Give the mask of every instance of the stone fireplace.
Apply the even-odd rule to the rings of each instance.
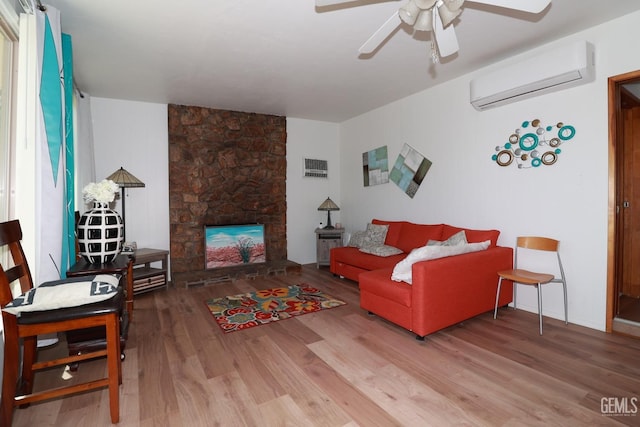
[[[260,223],[265,225],[266,264],[264,268],[285,264],[287,260],[286,221],[286,117],[218,110],[209,108],[177,105],[168,105],[170,235],[171,267],[174,283],[178,284],[227,273],[223,269],[205,270],[204,225],[218,225]],[[231,273],[235,275],[242,273],[242,267],[234,267]]]

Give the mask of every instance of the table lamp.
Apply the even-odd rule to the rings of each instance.
[[[122,220],[124,224],[123,231],[123,239],[126,243],[126,232],[125,209],[125,188],[145,187],[145,184],[129,172],[122,167],[110,175],[107,179],[111,180],[115,183],[121,188],[122,210]]]
[[[330,212],[333,211],[338,211],[341,209],[328,197],[318,208],[319,211],[327,211],[327,225],[322,229],[334,229],[333,225],[332,227]]]

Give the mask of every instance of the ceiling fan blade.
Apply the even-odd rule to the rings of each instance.
[[[385,39],[391,35],[396,28],[400,25],[402,21],[400,20],[398,10],[362,45],[359,49],[360,54],[368,54],[373,52]]]
[[[434,13],[433,25],[434,29],[434,35],[440,58],[441,57],[446,57],[455,53],[459,50],[459,45],[453,24],[444,28],[439,14],[436,9]]]
[[[551,2],[551,0],[528,0],[524,1],[520,0],[467,0],[474,3],[492,5],[522,11],[533,13],[539,13],[543,11]]]

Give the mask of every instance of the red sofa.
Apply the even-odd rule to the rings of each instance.
[[[470,230],[443,224],[434,225],[418,224],[402,221],[395,222],[374,220],[371,223],[389,226],[384,244],[402,249],[402,254],[382,257],[361,252],[355,247],[332,248],[330,258],[330,272],[359,282],[361,307],[416,334],[418,338],[463,321],[494,308],[497,285],[497,271],[513,268],[513,248],[497,246],[499,230]],[[468,243],[490,241],[488,249],[449,257],[416,262],[412,267],[412,284],[390,280],[394,266],[408,255],[411,250],[426,245],[428,240],[443,241],[464,229]],[[498,306],[506,305],[512,301],[512,283],[503,282]]]

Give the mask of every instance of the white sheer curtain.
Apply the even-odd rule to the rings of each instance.
[[[75,247],[74,242],[75,225],[73,221],[75,206],[75,139],[76,129],[73,110],[68,104],[75,105],[73,85],[73,68],[71,58],[71,36],[61,34],[59,10],[47,5],[45,11],[37,9],[31,0],[33,13],[20,15],[18,75],[16,114],[17,119],[15,160],[16,180],[15,217],[20,220],[23,231],[23,247],[30,265],[35,284],[64,277],[69,264],[74,262]],[[54,338],[42,344],[49,344]]]
[[[82,198],[82,190],[88,183],[96,181],[95,174],[95,164],[93,134],[92,120],[90,100],[90,96],[86,93],[82,94],[75,90],[76,111],[76,154],[75,158],[76,166],[76,209],[82,213],[86,210],[86,206]]]
[[[23,230],[23,242],[26,254],[31,263],[31,269],[36,283],[57,279],[66,272],[68,256],[63,251],[68,242],[64,233],[66,225],[65,219],[67,171],[67,134],[65,114],[65,93],[62,42],[59,11],[47,5],[46,13],[36,8],[33,15],[21,14],[20,27],[20,51],[18,77],[16,167],[16,216],[21,222]]]

